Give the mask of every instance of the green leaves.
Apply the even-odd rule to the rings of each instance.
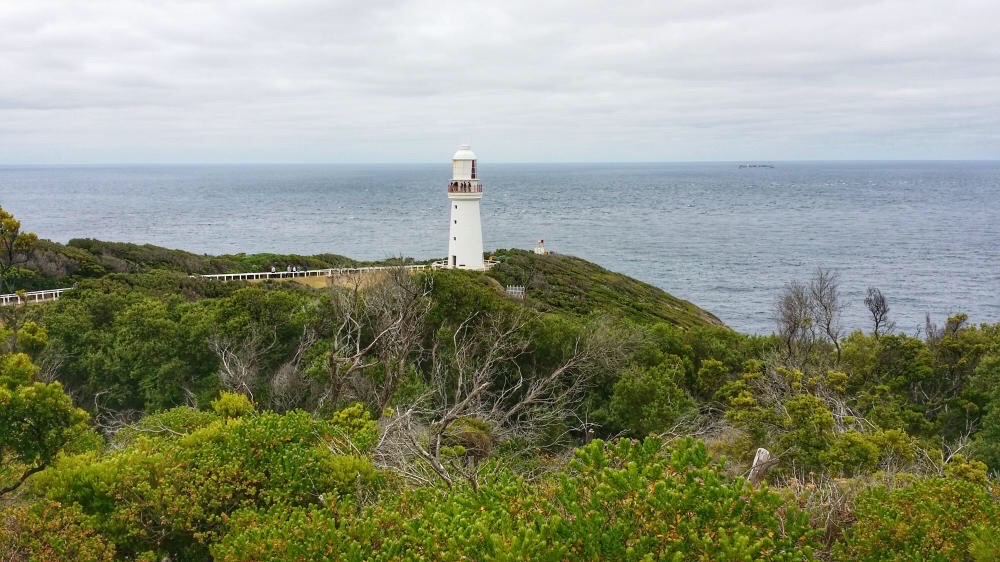
[[[632,435],[641,436],[667,430],[677,422],[678,418],[692,409],[695,403],[677,382],[684,376],[684,364],[678,356],[670,355],[659,365],[649,368],[634,367],[625,371],[615,386],[610,406],[612,418],[619,427],[628,431]]]
[[[557,535],[567,541],[578,541],[580,558],[634,560],[650,555],[660,558],[749,560],[763,557],[800,559],[812,557],[808,546],[813,534],[802,514],[793,509],[784,510],[782,500],[773,492],[749,490],[743,481],[728,479],[712,466],[702,443],[689,439],[679,440],[668,446],[658,439],[640,441],[623,440],[607,445],[595,442],[580,450],[570,467],[578,476],[562,476],[556,494],[556,509],[564,513]],[[785,534],[774,533],[776,528],[784,528]]]
[[[576,451],[571,462],[549,477],[529,483],[502,472],[477,494],[466,488],[447,490],[429,487],[403,491],[356,515],[340,504],[286,510],[274,509],[241,513],[232,519],[230,530],[211,550],[215,559],[236,562],[256,560],[543,560],[811,560],[814,535],[802,513],[784,503],[775,492],[749,490],[741,480],[729,480],[711,465],[703,444],[689,439],[666,445],[656,438],[639,441],[594,442]]]
[[[0,507],[0,550],[5,560],[17,560],[48,561],[71,560],[102,562],[114,560],[115,548],[95,532],[87,517],[75,506],[66,506],[56,503],[43,501],[30,506],[20,505]]]
[[[14,390],[16,387],[30,384],[35,378],[39,372],[39,368],[33,364],[30,358],[26,354],[20,353],[10,353],[8,354],[0,354],[0,386],[4,386],[9,390]]]
[[[223,391],[217,399],[212,401],[210,405],[213,411],[223,418],[239,418],[253,413],[255,409],[253,404],[246,395]]]
[[[21,223],[10,213],[0,207],[0,293],[13,293],[17,287],[15,282],[21,273],[17,265],[26,261],[38,240],[37,234],[21,232]]]
[[[28,477],[51,463],[59,452],[73,440],[86,432],[88,415],[74,405],[59,383],[46,383],[33,381],[38,371],[25,354],[8,354],[0,356],[0,496],[12,491],[20,486]]]
[[[935,478],[919,479],[911,485],[893,489],[877,487],[859,496],[855,502],[856,523],[846,532],[843,540],[836,545],[834,553],[838,559],[866,561],[889,560],[960,560],[969,559],[970,550],[983,544],[987,537],[1000,537],[1000,504],[996,497],[997,490],[992,490],[982,485],[959,480]]]
[[[325,444],[333,433],[327,424],[301,411],[284,414],[244,412],[240,418],[225,418],[184,408],[152,416],[128,431],[130,435],[119,443],[126,448],[102,457],[70,457],[36,478],[35,491],[63,504],[78,504],[87,513],[94,516],[94,526],[123,553],[133,555],[146,552],[197,559],[207,557],[207,547],[218,539],[232,514],[239,510],[318,505],[373,488],[378,478],[369,460],[358,456],[335,454]]]

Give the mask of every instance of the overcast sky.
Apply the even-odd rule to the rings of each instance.
[[[1000,4],[997,0],[780,1],[676,0],[599,2],[530,0],[453,1],[211,0],[190,1],[0,0],[0,163],[235,162],[441,162],[461,143],[470,141],[483,161],[640,161],[846,159],[1000,159]]]

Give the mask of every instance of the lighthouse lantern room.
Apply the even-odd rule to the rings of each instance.
[[[449,248],[447,262],[449,268],[484,270],[482,234],[480,215],[480,201],[482,197],[482,187],[477,175],[476,157],[468,145],[462,145],[453,156],[453,176],[448,186],[448,196],[451,206],[451,214]]]

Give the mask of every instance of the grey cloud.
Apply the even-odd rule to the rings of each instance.
[[[1000,152],[996,131],[1000,85],[1000,41],[991,27],[1000,11],[992,2],[960,1],[944,6],[933,0],[840,1],[568,2],[377,1],[255,0],[140,2],[34,0],[0,8],[0,159],[9,162],[39,161],[304,160],[311,161],[436,160],[457,141],[472,139],[483,156],[495,160],[934,158],[996,158]]]

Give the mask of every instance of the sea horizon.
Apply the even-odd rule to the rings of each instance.
[[[922,328],[925,313],[941,324],[948,314],[966,312],[974,322],[1000,322],[1000,228],[995,209],[1000,208],[1000,162],[992,160],[910,160],[752,161],[775,168],[737,168],[743,161],[693,162],[538,162],[506,163],[481,160],[483,231],[485,249],[530,248],[541,238],[555,252],[575,255],[646,282],[708,310],[742,333],[771,333],[773,303],[785,283],[807,280],[818,266],[840,273],[845,331],[867,327],[862,297],[870,284],[886,293],[899,328],[910,334]],[[81,238],[155,245],[202,254],[266,253],[339,254],[365,261],[401,256],[422,260],[446,255],[448,161],[433,163],[157,163],[0,165],[0,204],[21,220],[23,229],[58,242]]]
[[[0,162],[0,168],[55,168],[78,167],[145,167],[232,166],[342,166],[370,165],[377,166],[450,166],[446,163],[438,161],[241,161],[123,161],[114,162]],[[760,164],[810,164],[835,163],[1000,163],[1000,158],[990,159],[941,159],[745,159],[723,160],[636,160],[632,161],[620,160],[525,160],[515,161],[478,159],[482,163],[500,165],[639,165],[732,164],[736,165],[745,163]]]

